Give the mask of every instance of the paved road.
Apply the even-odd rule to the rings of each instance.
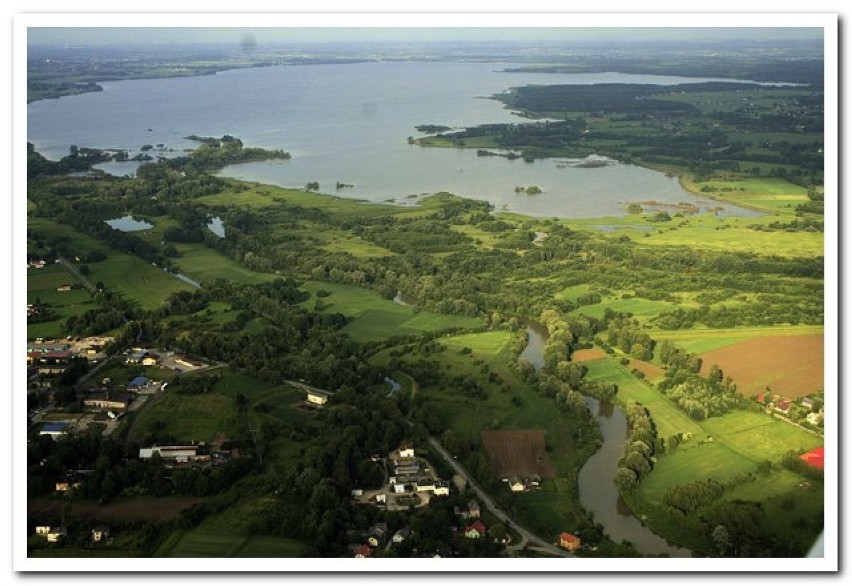
[[[77,268],[71,263],[62,257],[57,257],[60,262],[74,275],[76,279],[82,283],[84,287],[92,293],[98,292],[93,284],[77,270]]]
[[[454,469],[460,475],[467,481],[470,487],[474,490],[490,512],[502,522],[522,536],[521,542],[510,548],[514,550],[523,548],[526,544],[532,544],[529,548],[538,552],[563,557],[574,557],[572,554],[549,543],[518,524],[499,508],[484,489],[469,476],[467,472],[445,449],[436,438],[430,437],[429,442],[432,446]]]

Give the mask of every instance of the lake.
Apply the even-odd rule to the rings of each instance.
[[[146,230],[152,228],[153,224],[149,223],[144,220],[139,220],[130,215],[125,215],[127,216],[104,221],[114,229],[124,232],[130,232]]]
[[[318,180],[322,192],[363,200],[411,203],[406,197],[444,191],[493,203],[495,208],[534,216],[585,217],[624,215],[626,203],[651,200],[666,203],[692,202],[704,211],[722,206],[728,214],[753,215],[757,213],[688,194],[673,177],[624,163],[591,168],[564,165],[564,160],[546,159],[529,163],[497,157],[479,157],[474,150],[425,148],[407,144],[408,136],[421,136],[414,127],[420,124],[441,124],[456,128],[484,123],[524,121],[497,101],[485,98],[513,86],[531,84],[651,83],[663,85],[709,81],[703,78],[631,75],[614,73],[584,74],[506,73],[499,71],[514,64],[443,62],[377,62],[356,64],[285,66],[235,70],[199,77],[105,82],[103,91],[28,104],[28,139],[42,155],[55,159],[65,155],[70,145],[127,150],[132,158],[144,144],[163,144],[177,154],[198,144],[182,138],[189,135],[221,136],[227,133],[242,139],[246,145],[290,151],[292,160],[250,163],[224,168],[223,176],[297,188]],[[514,194],[516,185],[537,185],[544,192],[538,195]],[[104,170],[122,175],[134,171],[128,166],[103,165]],[[354,185],[336,191],[336,182]]]

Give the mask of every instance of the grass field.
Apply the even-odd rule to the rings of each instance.
[[[583,306],[573,311],[575,313],[597,318],[602,318],[606,310],[609,309],[616,312],[629,313],[638,318],[646,318],[653,317],[664,311],[674,309],[678,305],[667,301],[650,300],[638,297],[634,297],[626,299],[605,300],[598,304]]]
[[[27,337],[31,339],[38,337],[49,338],[65,337],[66,332],[64,324],[68,317],[79,315],[97,307],[87,289],[79,288],[64,292],[56,291],[57,287],[76,283],[75,279],[62,265],[50,264],[41,269],[27,269],[27,302],[42,305],[47,305],[56,317],[50,321],[28,324],[27,329]]]
[[[217,251],[200,244],[179,244],[175,245],[180,254],[179,258],[174,259],[174,264],[179,267],[181,272],[199,282],[204,279],[221,278],[239,283],[252,284],[270,281],[276,278],[275,274],[258,272],[247,268]]]
[[[747,395],[756,395],[769,388],[784,396],[794,398],[806,395],[824,388],[824,339],[820,334],[793,336],[769,336],[740,342],[702,354],[702,374],[706,375],[713,364],[718,364],[725,374],[732,377],[740,393]]]
[[[383,298],[375,292],[353,286],[313,281],[306,281],[302,288],[312,294],[311,298],[302,304],[308,307],[314,307],[317,300],[321,302],[323,311],[331,313],[338,312],[355,319],[344,327],[342,331],[349,334],[355,340],[361,342],[385,339],[396,335],[415,334],[457,327],[478,327],[484,323],[478,319],[461,316],[438,314],[427,312],[417,312],[411,307],[402,305]],[[321,298],[315,297],[318,290],[329,291],[331,295]]]
[[[592,362],[584,363],[588,368],[586,379],[592,381],[613,383],[618,386],[617,402],[624,404],[631,402],[636,402],[645,406],[649,411],[657,427],[658,436],[664,438],[680,433],[700,434],[702,430],[701,426],[691,419],[648,383],[638,379],[628,371],[632,366],[623,367],[615,358],[607,357]]]
[[[275,558],[298,557],[304,546],[301,542],[288,538],[268,536],[257,536],[230,533],[224,534],[207,533],[200,530],[194,530],[183,532],[177,532],[156,552],[155,557],[228,558],[253,557],[266,557]]]
[[[128,298],[137,301],[142,309],[157,309],[165,299],[175,292],[192,290],[194,288],[164,271],[137,257],[127,254],[114,252],[106,260],[90,264],[90,273],[87,278],[92,282],[102,281],[109,288],[117,291]]]
[[[731,449],[755,461],[778,461],[784,453],[790,450],[808,450],[823,444],[822,438],[791,425],[773,418],[763,413],[736,411],[722,417],[710,418],[701,423],[703,428],[714,440],[724,441]]]

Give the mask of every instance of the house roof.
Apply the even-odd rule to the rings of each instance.
[[[575,535],[567,532],[560,533],[560,542],[567,542],[571,543],[580,541],[580,538]]]
[[[799,457],[806,462],[811,466],[816,468],[823,469],[824,467],[824,446],[822,446],[804,454]]]
[[[359,546],[353,551],[355,556],[361,555],[364,557],[370,557],[372,552],[370,547],[363,544]]]
[[[485,524],[481,521],[477,521],[472,524],[465,527],[465,534],[475,529],[478,533],[483,534],[486,532],[486,528]]]
[[[128,385],[129,386],[144,386],[148,381],[147,377],[142,376],[138,376],[132,380]]]

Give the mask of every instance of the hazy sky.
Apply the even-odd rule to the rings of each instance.
[[[734,39],[765,40],[822,39],[822,29],[818,28],[522,28],[461,28],[433,27],[403,28],[399,27],[377,28],[214,28],[207,27],[191,28],[32,28],[28,28],[28,42],[33,44],[90,45],[137,43],[153,44],[162,43],[238,43],[250,34],[259,44],[285,42],[344,42],[349,41],[400,42],[455,41],[595,41],[656,40],[729,40]]]

